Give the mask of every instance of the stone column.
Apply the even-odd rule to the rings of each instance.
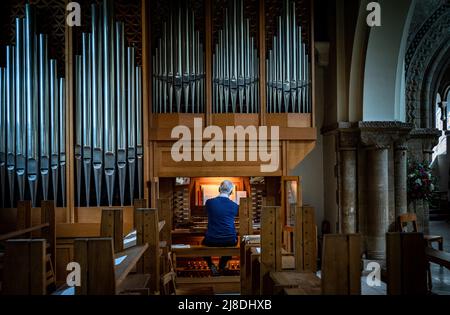
[[[367,160],[368,164],[367,175],[368,208],[367,215],[367,254],[369,259],[384,259],[385,255],[385,234],[388,230],[389,199],[388,184],[388,146],[370,147],[367,152]]]
[[[367,247],[367,258],[377,260],[385,260],[385,236],[389,229],[389,165],[388,161],[390,148],[399,137],[399,134],[407,134],[411,128],[411,125],[398,122],[360,122],[359,126],[361,133],[361,141],[367,148],[367,165],[366,169],[367,187],[367,209],[366,213],[367,233],[366,237]],[[404,190],[399,195],[406,194],[406,184],[403,188],[399,187],[399,192],[402,188]],[[401,156],[400,162],[406,165],[405,156]],[[406,169],[403,173],[405,176]],[[404,195],[402,197],[404,202]]]
[[[395,208],[395,222],[397,222],[399,214],[403,214],[408,212],[407,187],[407,171],[408,167],[407,163],[408,159],[408,150],[407,141],[413,126],[406,124],[399,128],[396,135],[394,135],[394,174]]]
[[[394,171],[395,191],[395,214],[397,219],[400,214],[407,213],[408,206],[407,195],[407,147],[405,141],[400,141],[395,143],[394,148],[394,163],[395,167]]]
[[[358,196],[357,160],[357,154],[358,136],[360,135],[353,130],[346,130],[342,129],[338,132],[339,140],[339,198],[340,220],[340,233],[347,234],[358,233],[358,210]]]

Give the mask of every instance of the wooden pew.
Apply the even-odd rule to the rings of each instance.
[[[46,251],[45,260],[46,268],[48,272],[46,279],[47,286],[52,290],[56,289],[55,282],[56,277],[54,267],[55,267],[56,249],[56,243],[55,210],[54,201],[41,201],[40,218],[40,224],[32,226],[32,222],[31,201],[19,201],[17,205],[17,222],[16,224],[17,230],[6,234],[0,235],[0,244],[12,239],[23,238],[34,238],[45,239]],[[0,252],[0,270],[2,267],[2,262],[4,258],[4,254]]]
[[[240,269],[241,295],[249,295],[253,294],[252,289],[252,258],[253,248],[260,248],[260,235],[245,235],[241,237],[240,244]],[[255,259],[259,259],[259,256]]]
[[[75,295],[114,295],[129,290],[130,288],[137,289],[139,288],[135,277],[127,277],[148,248],[148,244],[132,247],[122,252],[114,253],[112,238],[90,238],[88,239],[79,239],[75,240],[75,261],[79,263],[81,268],[81,286],[75,288]],[[142,278],[142,290],[145,290],[145,278],[148,280],[148,276]]]
[[[317,239],[316,228],[314,220],[314,209],[310,207],[297,207],[295,214],[295,226],[293,227],[294,243],[294,256],[285,252],[281,240],[281,235],[285,229],[281,222],[279,213],[280,207],[263,207],[261,233],[260,282],[261,290],[261,294],[272,294],[274,282],[281,288],[284,284],[276,281],[281,281],[288,278],[293,275],[293,269],[299,273],[299,278],[306,272],[311,274],[315,277],[317,253]],[[276,279],[271,279],[272,272],[282,272],[291,269],[290,274]],[[290,287],[291,283],[287,282],[285,287]],[[290,267],[292,261],[296,264]],[[277,292],[281,293],[281,289]]]
[[[450,270],[450,253],[438,250],[435,249],[430,247],[426,247],[425,250],[426,257],[429,263],[434,263],[439,265],[445,267]]]
[[[160,230],[160,246],[162,253],[160,257],[160,272],[162,276],[170,271],[170,264],[168,258],[169,257],[172,243],[173,214],[173,210],[172,201],[169,199],[157,199],[158,209],[158,217],[164,224]]]
[[[327,295],[361,295],[361,290],[362,250],[361,243],[361,235],[357,234],[339,234],[333,235],[329,234],[324,236],[322,267],[321,271],[322,285],[322,294]]]
[[[427,263],[425,251],[425,242],[422,233],[386,233],[387,275],[387,291],[388,295],[419,295],[426,294],[428,290],[427,285]]]
[[[123,251],[124,247],[123,236],[124,238],[123,231],[123,209],[117,208],[119,209],[103,209],[101,216],[100,237],[107,238],[112,238],[114,248],[114,252],[119,252]]]
[[[158,213],[158,209],[136,209],[135,216],[135,223],[137,239],[137,245],[149,244],[137,266],[137,271],[141,273],[148,274],[151,276],[149,285],[151,294],[158,293],[160,284],[160,257],[161,255],[159,234],[160,236],[160,230],[163,226],[159,225]]]
[[[46,265],[47,257],[46,250],[47,244],[45,239],[17,239],[6,241],[6,247],[4,263],[4,272],[2,286],[2,294],[7,295],[47,295],[47,278]]]

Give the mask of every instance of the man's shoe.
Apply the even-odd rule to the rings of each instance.
[[[210,266],[210,269],[213,277],[217,277],[221,275],[220,274],[215,265],[211,265],[213,266]]]

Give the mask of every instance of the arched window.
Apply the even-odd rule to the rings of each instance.
[[[444,131],[444,120],[447,124],[447,130],[448,128],[448,124],[447,119],[445,119],[447,113],[443,113],[443,110],[447,111],[446,106],[442,106],[442,99],[440,94],[438,93],[436,97],[435,106],[435,128]],[[436,158],[440,155],[446,155],[447,153],[447,145],[446,136],[444,132],[443,132],[440,138],[439,139],[438,145],[434,148],[434,152],[432,158],[432,164],[434,164]]]

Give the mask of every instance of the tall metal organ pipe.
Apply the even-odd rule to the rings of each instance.
[[[77,205],[90,205],[90,175],[93,168],[96,201],[98,206],[105,204],[112,206],[117,200],[120,205],[131,204],[136,196],[134,189],[136,174],[136,159],[138,163],[138,177],[140,192],[142,189],[142,160],[143,154],[142,131],[142,100],[139,96],[138,88],[142,88],[142,74],[137,75],[136,58],[136,47],[127,47],[126,43],[125,24],[119,21],[115,21],[113,1],[105,0],[101,5],[91,4],[91,32],[82,35],[82,50],[75,60],[75,92],[76,108],[75,157],[77,173]],[[106,183],[106,195],[102,189],[103,175]],[[86,192],[83,201],[81,190]],[[125,185],[127,176],[129,180],[129,185]],[[85,177],[80,174],[83,167]],[[85,166],[81,167],[82,159]]]
[[[250,34],[250,20],[244,18],[244,13],[243,0],[233,0],[230,7],[225,9],[223,29],[219,31],[219,38],[215,48],[213,60],[213,70],[214,74],[213,83],[213,92],[215,96],[213,100],[213,113],[259,113],[259,105],[256,98],[259,80],[259,76],[257,72],[259,67],[254,38]]]
[[[0,69],[0,173],[2,206],[7,206],[6,199],[9,199],[8,207],[15,207],[17,200],[23,200],[29,195],[33,207],[37,206],[38,200],[48,200],[50,168],[53,174],[53,188],[58,187],[58,173],[61,163],[61,153],[59,149],[65,142],[65,118],[58,116],[61,108],[65,108],[65,102],[58,93],[56,60],[49,61],[48,46],[48,36],[44,34],[37,34],[34,7],[28,2],[25,6],[25,18],[15,18],[15,46],[9,44],[6,48],[6,67]],[[54,192],[52,197],[56,200],[59,194]],[[65,86],[61,86],[60,93],[64,93]],[[6,187],[8,187],[9,198],[6,198]],[[16,182],[18,187],[17,198],[15,190]],[[37,190],[39,182],[42,190]],[[65,198],[64,189],[61,195]],[[28,186],[24,183],[27,178]]]
[[[6,98],[5,69],[0,66],[0,181],[1,189],[0,187],[1,198],[1,202],[0,204],[3,209],[5,206],[5,193],[6,171],[6,134],[5,130],[6,120],[5,116],[6,114]]]
[[[194,11],[189,9],[187,5],[180,6],[170,13],[169,24],[164,21],[162,35],[158,40],[158,44],[153,57],[153,112],[158,113],[200,113],[204,111],[204,94],[202,88],[205,78],[204,68],[203,47],[200,41],[200,34],[195,25],[195,18]]]
[[[48,60],[47,50],[48,42],[47,36],[43,34],[40,34],[39,39],[39,101],[40,119],[39,123],[40,135],[40,168],[42,192],[44,201],[48,199],[48,189],[50,158],[50,114],[49,83]],[[52,126],[54,130],[58,126]],[[52,93],[52,99],[54,96]]]
[[[305,41],[302,37],[302,29],[297,22],[295,1],[290,0],[285,0],[283,6],[283,15],[278,17],[278,21],[277,32],[274,36],[272,49],[268,52],[268,57],[266,61],[267,75],[266,83],[267,93],[267,109],[269,113],[311,113],[311,101],[310,97],[311,93],[310,62]]]

